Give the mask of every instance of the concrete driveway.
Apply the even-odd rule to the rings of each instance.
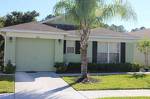
[[[71,87],[69,87],[67,83],[64,81],[56,74],[52,72],[42,72],[32,73],[18,72],[16,73],[15,92],[15,99],[88,99],[86,98],[76,91]]]

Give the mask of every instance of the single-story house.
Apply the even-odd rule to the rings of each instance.
[[[19,71],[55,71],[54,64],[58,62],[63,62],[67,63],[72,62],[77,62],[77,63],[81,62],[80,51],[80,39],[79,30],[74,30],[66,31],[59,29],[55,27],[49,26],[42,23],[36,22],[29,22],[31,23],[26,23],[12,26],[6,27],[0,29],[0,34],[4,37],[5,41],[4,62],[5,66],[10,60],[12,64],[16,66],[16,70]],[[88,62],[91,63],[132,63],[136,60],[133,59],[138,57],[134,55],[134,46],[136,41],[139,40],[139,36],[135,36],[130,33],[121,33],[102,28],[96,28],[91,30],[91,33],[89,38],[88,55]]]

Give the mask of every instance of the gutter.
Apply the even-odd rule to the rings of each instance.
[[[40,31],[26,30],[21,30],[7,29],[1,29],[0,32],[10,32],[23,33],[29,33],[42,34],[47,34],[60,35],[65,35],[69,33],[61,32],[61,30],[58,34],[58,32],[52,32],[44,31]]]

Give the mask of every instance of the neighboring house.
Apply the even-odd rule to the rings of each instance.
[[[36,22],[29,22],[31,23],[26,23],[7,27],[0,29],[1,33],[1,35],[3,35],[5,39],[5,48],[4,63],[7,64],[9,60],[10,62],[11,60],[12,64],[16,66],[18,72],[19,71],[53,71],[55,70],[54,65],[56,62],[64,62],[68,63],[71,62],[75,62],[79,63],[81,61],[80,54],[80,44],[79,40],[80,40],[79,30],[66,31]],[[134,56],[132,54],[134,53],[133,46],[133,42],[136,42],[138,38],[127,33],[121,33],[101,28],[91,29],[91,34],[89,38],[88,55],[88,59],[89,63],[126,63],[124,62],[132,63],[133,61]]]
[[[139,51],[136,44],[137,44],[137,42],[133,42],[132,45],[133,50],[134,50],[132,54],[131,52],[131,54],[133,58],[133,62],[136,63],[141,64],[145,64],[145,58],[144,54]],[[143,39],[150,39],[150,29],[145,29],[141,30],[133,32],[127,33],[133,36],[138,38],[138,40]],[[150,65],[150,61],[148,61],[149,63],[148,64]],[[149,60],[150,60],[150,54],[149,56]]]

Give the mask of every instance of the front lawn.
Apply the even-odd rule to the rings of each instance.
[[[14,76],[0,76],[0,93],[13,93],[14,91]]]
[[[97,98],[100,99],[150,99],[150,97],[113,97],[111,98]]]
[[[113,89],[111,90],[124,89],[150,89],[150,75],[146,75],[142,77],[138,77],[136,78],[135,76],[131,75],[106,75],[104,76],[91,76],[91,77],[99,80],[99,82],[93,83],[89,83],[85,84],[81,83],[75,83],[76,79],[78,79],[78,77],[62,77],[66,82],[70,84],[73,88],[79,91],[80,90],[108,90]]]
[[[150,97],[113,97],[111,98],[97,98],[100,99],[150,99]]]

